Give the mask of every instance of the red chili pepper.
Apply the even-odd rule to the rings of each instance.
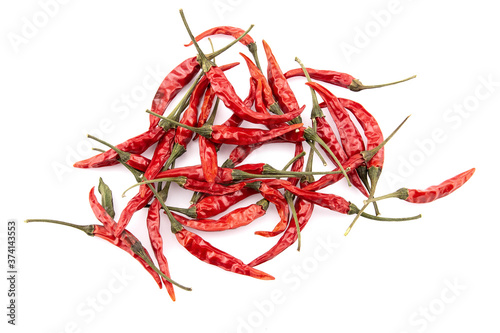
[[[201,164],[203,168],[203,172],[205,180],[209,183],[214,183],[216,180],[218,168],[217,159],[217,150],[214,144],[205,137],[199,137],[199,144]]]
[[[272,89],[268,82],[266,77],[264,76],[262,72],[247,56],[242,53],[240,54],[246,62],[251,76],[254,82],[261,84],[261,89],[257,88],[257,92],[261,90],[263,100],[265,101],[265,106],[272,110],[277,110],[274,108],[279,108],[279,106],[274,98]],[[298,103],[297,106],[298,108]]]
[[[317,80],[335,85],[341,87],[349,89],[352,91],[360,91],[365,89],[369,89],[382,87],[399,83],[415,78],[417,76],[413,76],[406,79],[390,83],[385,84],[365,86],[359,80],[348,74],[327,70],[318,70],[310,68],[306,68],[311,78]],[[300,68],[296,68],[298,69],[293,69],[285,73],[284,76],[288,79],[292,77],[300,76],[304,76],[303,70]]]
[[[271,280],[275,279],[271,275],[255,269],[245,264],[240,260],[232,256],[231,255],[216,248],[199,236],[183,228],[180,232],[174,233],[179,243],[189,251],[192,255],[205,262],[223,269],[229,271],[259,279],[266,280]]]
[[[431,186],[424,190],[402,188],[393,193],[376,198],[367,200],[367,203],[377,201],[388,198],[398,198],[413,203],[428,203],[446,196],[458,189],[471,178],[475,171],[475,167],[448,179],[438,185]]]
[[[158,263],[159,268],[166,276],[170,277],[169,268],[167,260],[163,252],[163,240],[160,231],[160,213],[161,205],[157,198],[155,198],[152,203],[148,210],[148,213],[146,221],[147,223],[147,227],[152,248]],[[164,278],[162,278],[163,283],[172,300],[175,301],[175,294],[172,283],[168,281]]]
[[[127,226],[131,219],[134,213],[141,209],[145,207],[153,197],[153,192],[149,189],[144,196],[139,193],[134,196],[127,204],[120,215],[118,220],[117,225],[114,231],[115,236],[119,236]]]
[[[295,223],[290,222],[288,227],[283,234],[276,244],[269,250],[260,256],[253,260],[247,265],[254,267],[272,259],[289,247],[298,239],[298,235]],[[301,198],[297,198],[295,205],[295,209],[297,214],[299,225],[300,230],[302,230],[310,219],[314,208],[314,204]]]
[[[107,146],[116,152],[119,156],[119,160],[135,169],[142,171],[145,171],[148,167],[151,161],[147,158],[141,155],[137,154],[133,154],[120,150],[116,147],[106,142],[91,135],[88,135],[88,137],[101,143]]]
[[[163,115],[170,102],[172,101],[179,91],[187,85],[195,76],[200,71],[200,66],[197,61],[197,57],[192,57],[183,61],[170,72],[163,80],[154,97],[151,108],[152,112]],[[150,129],[156,126],[159,122],[159,118],[150,115]]]
[[[200,114],[198,118],[197,127],[200,127],[205,124],[210,114],[215,98],[215,94],[211,88],[209,86],[205,92],[205,94],[202,105],[200,109]]]
[[[141,154],[156,142],[161,139],[165,132],[163,128],[158,127],[151,129],[116,146],[120,150],[134,154]],[[110,149],[107,151],[87,159],[75,163],[73,167],[82,168],[95,168],[108,166],[118,164],[119,162],[119,157],[115,150]]]
[[[157,145],[150,163],[144,173],[144,179],[151,179],[155,178],[157,174],[161,171],[166,161],[167,161],[171,154],[176,130],[174,128],[170,128],[158,143]],[[148,189],[147,186],[141,186],[139,193],[143,196],[145,195]]]
[[[278,102],[281,109],[286,114],[290,112],[299,108],[297,101],[293,92],[289,85],[287,80],[280,68],[280,67],[273,54],[271,49],[268,44],[264,41],[262,41],[267,58],[268,65],[267,69],[268,79],[271,87],[273,91],[274,95]]]
[[[210,219],[189,219],[174,213],[171,214],[183,225],[201,231],[219,231],[233,229],[247,225],[265,214],[269,204],[267,200],[261,200],[258,202],[245,207],[238,208],[223,216],[216,220]]]
[[[280,220],[271,232],[265,231],[258,231],[254,233],[257,235],[267,237],[271,237],[276,235],[284,231],[288,223],[290,212],[287,201],[281,192],[269,186],[264,182],[260,182],[259,191],[264,198],[275,205],[279,216]]]
[[[204,219],[212,217],[225,211],[232,206],[254,194],[258,193],[254,189],[246,188],[242,188],[241,190],[227,195],[214,195],[205,197],[192,206],[187,209],[172,207],[167,207],[172,211],[179,212],[191,218],[198,219]]]

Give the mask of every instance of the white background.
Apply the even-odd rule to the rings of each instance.
[[[409,1],[241,1],[231,0],[187,1],[28,1],[1,3],[1,99],[2,184],[1,199],[2,271],[6,271],[6,221],[15,218],[18,223],[18,326],[6,325],[7,283],[2,277],[0,287],[3,326],[8,326],[8,332],[108,332],[112,331],[239,332],[469,332],[474,331],[497,332],[500,294],[498,264],[498,182],[496,171],[500,94],[498,16],[492,1],[456,2]],[[183,8],[195,34],[217,25],[255,26],[251,34],[259,44],[261,63],[266,64],[260,40],[267,40],[284,71],[296,67],[296,55],[308,66],[351,73],[367,85],[418,75],[416,79],[397,86],[357,93],[329,86],[336,95],[357,100],[375,115],[387,135],[408,113],[413,115],[386,149],[386,163],[378,194],[387,193],[401,187],[424,188],[475,166],[478,171],[463,188],[438,202],[417,206],[394,200],[379,203],[383,216],[423,215],[422,220],[397,224],[360,220],[347,238],[342,235],[352,219],[318,207],[303,234],[303,250],[297,253],[294,246],[260,268],[276,277],[276,281],[260,281],[230,273],[198,261],[178,245],[165,220],[162,231],[173,279],[193,288],[192,293],[177,289],[175,303],[130,256],[105,242],[60,226],[22,223],[25,218],[55,218],[81,224],[96,223],[88,204],[88,192],[101,175],[115,193],[115,204],[118,214],[132,195],[122,199],[119,194],[135,180],[120,167],[92,170],[71,169],[71,162],[91,156],[85,136],[89,131],[115,144],[144,131],[148,125],[147,109],[162,77],[195,51],[182,45],[189,40],[177,10]],[[199,233],[216,246],[248,262],[272,246],[277,239],[263,239],[252,232],[272,228],[278,218],[272,206],[266,216],[247,227],[218,234]],[[293,155],[293,147],[268,147],[250,156],[248,162],[265,161],[279,168]],[[248,90],[248,73],[244,63],[227,73],[242,98]],[[129,227],[149,248],[143,210],[135,215]],[[361,206],[363,197],[343,182],[329,189]],[[301,78],[290,81],[300,103],[310,106],[310,95]],[[250,53],[238,44],[218,59],[218,64],[242,60],[238,52]],[[185,207],[190,194],[175,188],[168,202]],[[199,164],[196,143],[177,165]],[[212,38],[217,48],[229,42],[231,38]],[[221,110],[217,122],[223,121],[229,112]],[[220,162],[228,155],[230,148],[221,151]],[[201,45],[207,52],[211,49],[206,40]],[[259,200],[253,196],[246,204]]]

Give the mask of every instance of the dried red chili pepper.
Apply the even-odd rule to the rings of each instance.
[[[297,117],[302,112],[303,108],[298,108],[290,111],[289,113],[281,115],[274,115],[258,113],[255,112],[246,106],[234,90],[234,88],[220,68],[211,63],[199,47],[192,34],[182,12],[181,15],[185,26],[199,54],[198,59],[205,74],[209,80],[212,88],[216,94],[228,109],[229,109],[244,120],[254,123],[269,125],[285,122]]]
[[[366,200],[367,203],[389,198],[396,198],[413,203],[428,203],[446,196],[450,194],[459,188],[471,178],[475,171],[474,167],[449,179],[437,185],[431,186],[424,190],[402,188],[393,193],[375,198]]]
[[[268,78],[269,83],[272,89],[274,95],[282,111],[286,114],[298,108],[298,104],[294,94],[292,90],[289,85],[287,80],[283,74],[279,65],[268,44],[264,40],[262,41],[266,55],[268,64],[267,70]],[[296,122],[302,122],[299,117]]]
[[[134,154],[141,154],[159,140],[161,139],[165,132],[162,128],[158,127],[151,129],[116,146],[120,150]],[[114,165],[119,163],[119,157],[115,150],[109,149],[110,150],[84,160],[76,162],[73,166],[79,168],[96,168]]]
[[[260,186],[258,189],[261,195],[267,200],[275,205],[280,219],[278,223],[272,231],[256,231],[255,234],[266,237],[271,237],[276,235],[284,231],[288,223],[290,212],[287,201],[281,192],[269,186],[263,182],[258,182]]]
[[[153,99],[151,109],[155,113],[163,115],[170,102],[172,101],[179,91],[187,85],[201,69],[196,57],[192,57],[183,61],[170,72],[164,79],[160,85]],[[157,117],[150,115],[150,129],[154,127],[158,124],[159,120]]]
[[[135,169],[141,171],[145,171],[148,167],[151,161],[147,158],[141,155],[137,154],[133,154],[120,150],[116,147],[102,140],[91,135],[86,135],[90,138],[98,142],[107,146],[113,150],[119,155],[119,159],[123,162]]]
[[[115,236],[119,236],[127,226],[131,219],[134,213],[138,211],[143,208],[150,202],[154,195],[151,190],[147,190],[143,197],[139,192],[130,200],[122,211],[120,215],[114,232]]]
[[[416,75],[410,77],[405,79],[385,84],[373,85],[366,86],[362,84],[359,80],[348,74],[344,73],[327,70],[319,70],[310,68],[306,68],[309,74],[313,79],[332,84],[341,87],[349,89],[352,91],[360,91],[365,89],[369,89],[382,87],[392,85],[403,82],[407,81],[416,77]],[[284,76],[288,79],[292,77],[300,76],[304,76],[303,70],[300,68],[296,68],[284,73]]]
[[[163,252],[163,239],[160,232],[160,213],[161,205],[158,199],[155,198],[152,203],[148,210],[148,213],[146,221],[150,240],[153,251],[157,260],[160,271],[167,276],[170,277],[169,268],[167,260]],[[172,300],[175,301],[175,294],[172,283],[162,277],[163,283]],[[169,182],[168,184],[159,194],[165,197],[168,190]]]
[[[233,229],[247,225],[265,214],[269,205],[267,200],[263,199],[254,204],[244,207],[238,208],[228,213],[216,220],[210,219],[189,219],[174,213],[171,214],[183,225],[201,231],[219,231]]]

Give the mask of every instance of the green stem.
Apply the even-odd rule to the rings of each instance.
[[[383,87],[392,85],[404,82],[412,79],[416,77],[416,74],[412,76],[405,79],[393,82],[383,84],[373,85],[364,85],[357,79],[352,80],[351,84],[347,87],[352,91],[360,91],[366,89],[370,89]]]
[[[98,138],[89,134],[87,134],[87,137],[96,141],[108,147],[114,151],[119,155],[120,160],[122,160],[125,164],[130,158],[131,153],[125,152],[123,151],[114,146],[109,143]]]
[[[205,137],[210,138],[210,134],[212,131],[210,127],[208,125],[200,127],[194,127],[183,124],[172,119],[167,118],[160,115],[149,110],[146,110],[146,112],[160,118],[172,123],[173,124],[187,129],[192,131],[193,132]]]
[[[309,87],[311,93],[313,105],[311,112],[311,119],[314,119],[313,120],[318,117],[323,117],[324,115],[319,104],[315,90],[313,88]],[[301,67],[308,82],[312,82],[311,78],[306,68],[299,58],[297,57],[296,56],[295,60]]]
[[[78,225],[67,222],[57,220],[49,219],[27,219],[23,222],[27,223],[36,222],[41,222],[57,224],[66,226],[74,228],[82,231],[88,235],[93,237],[94,235],[94,229],[95,229],[94,225]]]
[[[323,165],[323,166],[327,166],[327,163],[321,154],[316,147],[315,148],[314,142],[307,141],[308,145],[309,144],[312,151],[313,152],[319,157]]]
[[[301,152],[301,153],[294,156],[282,169],[282,171],[286,171],[293,163],[304,156],[306,154],[305,152]]]
[[[161,178],[150,180],[144,180],[133,185],[129,187],[122,193],[122,197],[125,197],[126,192],[127,192],[133,188],[141,185],[150,184],[166,181],[164,182],[172,182],[181,183],[181,185],[184,181],[185,183],[186,177],[172,177],[168,178]],[[153,193],[155,192],[154,190]]]

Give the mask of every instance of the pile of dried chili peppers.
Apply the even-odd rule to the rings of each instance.
[[[375,117],[357,102],[335,96],[323,83],[357,91],[385,86],[409,80],[413,77],[389,84],[366,86],[351,75],[329,70],[307,68],[296,58],[298,67],[283,73],[267,42],[262,41],[267,63],[267,72],[263,72],[258,56],[256,43],[246,30],[228,26],[214,27],[194,37],[181,10],[181,16],[190,38],[198,54],[183,61],[166,76],[154,96],[149,114],[149,128],[143,133],[115,146],[94,137],[88,137],[110,148],[94,156],[74,164],[78,168],[97,168],[121,164],[134,175],[138,189],[116,220],[111,189],[100,178],[98,188],[102,200],[97,199],[94,188],[89,193],[90,206],[100,224],[82,225],[48,219],[30,219],[25,222],[50,222],[77,228],[89,235],[101,238],[119,247],[136,258],[153,277],[160,288],[164,285],[171,298],[175,300],[174,285],[185,290],[192,290],[171,279],[159,225],[168,221],[180,245],[200,260],[232,272],[270,281],[273,276],[254,268],[278,255],[297,241],[300,250],[300,233],[311,219],[315,205],[343,214],[356,215],[345,235],[360,216],[381,221],[405,221],[421,217],[381,218],[377,205],[378,200],[395,197],[413,203],[427,203],[446,196],[464,184],[476,170],[471,169],[426,190],[401,189],[391,194],[375,197],[375,190],[384,165],[384,146],[397,130],[385,139]],[[210,244],[191,230],[222,231],[244,226],[265,215],[270,204],[275,205],[279,220],[273,229],[255,233],[265,237],[281,236],[273,247],[247,264]],[[240,52],[250,74],[250,89],[246,98],[242,99],[224,73],[238,63],[216,66],[214,58],[238,42],[248,47],[253,59]],[[263,145],[271,143],[291,143],[295,147],[289,163],[279,171],[267,163],[243,164],[246,157]],[[288,82],[291,77],[304,76],[312,96],[311,127],[306,127],[303,121],[305,106],[300,106]],[[156,264],[139,240],[126,229],[136,212],[147,208],[146,224]],[[337,195],[317,192],[344,179],[366,197],[361,208]],[[187,208],[167,206],[168,193],[172,182],[193,193],[192,201]],[[215,35],[230,35],[236,39],[221,50],[206,54],[199,47],[197,41]],[[196,139],[199,146],[200,165],[176,166],[175,162]],[[318,146],[335,166],[331,172],[313,172],[312,163],[315,153],[327,165]],[[220,101],[233,113],[223,124],[213,124]],[[222,145],[234,145],[229,158],[220,164],[218,152]],[[239,202],[255,194],[260,194],[254,203],[244,207],[238,206]],[[172,101],[180,91],[186,91],[177,106],[169,108]],[[241,127],[243,121],[264,126],[268,129]],[[375,216],[364,211],[370,204],[374,206]],[[152,157],[142,155],[151,147],[155,147]],[[304,142],[311,148],[305,160]],[[324,101],[319,103],[317,95]]]

